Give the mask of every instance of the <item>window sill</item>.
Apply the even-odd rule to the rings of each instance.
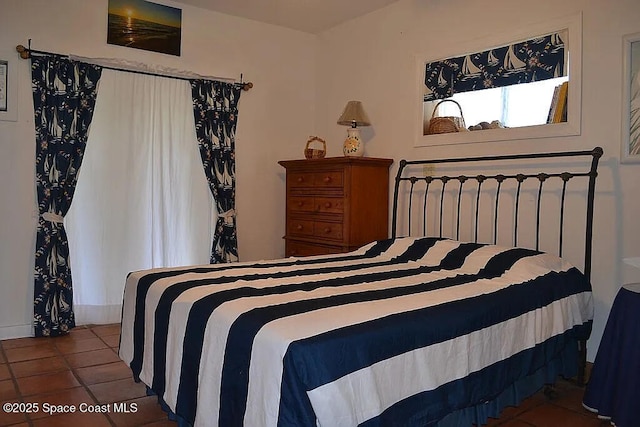
[[[580,134],[580,126],[565,122],[561,123],[532,126],[513,128],[490,129],[473,131],[466,131],[454,133],[423,135],[418,136],[415,147],[461,144],[498,141],[530,139],[554,137],[575,136]]]

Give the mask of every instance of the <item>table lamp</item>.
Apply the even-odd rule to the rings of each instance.
[[[336,123],[350,127],[347,131],[347,136],[343,146],[343,152],[345,156],[354,157],[361,157],[364,153],[364,147],[360,137],[358,126],[370,126],[370,121],[366,114],[360,101],[349,101],[346,105],[342,114]]]

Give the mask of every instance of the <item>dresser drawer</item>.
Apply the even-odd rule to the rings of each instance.
[[[287,234],[291,236],[308,237],[314,237],[339,241],[343,240],[343,227],[341,223],[321,221],[317,221],[300,219],[291,219],[288,223],[288,227]]]
[[[298,257],[331,254],[336,254],[345,252],[342,247],[338,247],[322,245],[306,242],[287,240],[286,245],[286,256],[300,256]]]
[[[292,188],[313,187],[314,183],[314,173],[308,172],[292,172],[287,174],[287,184]]]
[[[314,231],[315,228],[314,221],[310,220],[305,220],[293,219],[288,222],[287,234],[295,236],[312,236],[315,234]]]
[[[319,213],[340,214],[344,212],[344,200],[340,197],[321,197],[299,196],[289,196],[288,208],[291,213]]]
[[[343,187],[343,171],[328,171],[326,172],[319,172],[314,174],[314,187],[318,188],[329,187]]]
[[[343,175],[343,171],[304,172],[299,172],[298,171],[287,174],[287,182],[290,188],[327,188],[342,187],[344,182]]]
[[[343,238],[343,227],[341,223],[324,222],[320,221],[314,221],[314,230],[313,235],[319,238],[337,240],[341,241]]]
[[[344,199],[335,197],[315,197],[314,201],[315,207],[317,212],[322,213],[344,213]]]
[[[302,196],[290,196],[288,203],[289,210],[293,212],[313,212],[317,209],[316,204],[314,197]]]

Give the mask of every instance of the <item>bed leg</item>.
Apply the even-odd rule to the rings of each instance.
[[[578,367],[577,384],[582,387],[585,386],[586,358],[587,353],[586,344],[586,340],[578,340]]]
[[[544,386],[543,393],[545,397],[549,400],[554,400],[558,397],[559,393],[556,389],[554,384],[549,384]]]

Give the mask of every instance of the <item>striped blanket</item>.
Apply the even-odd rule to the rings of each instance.
[[[593,311],[590,284],[578,270],[556,256],[531,250],[426,238],[402,238],[375,242],[348,254],[141,271],[129,274],[124,293],[120,357],[131,366],[134,377],[145,383],[184,424],[199,426],[319,426],[433,425],[453,411],[484,403],[521,378],[534,373],[565,347],[589,336]]]

